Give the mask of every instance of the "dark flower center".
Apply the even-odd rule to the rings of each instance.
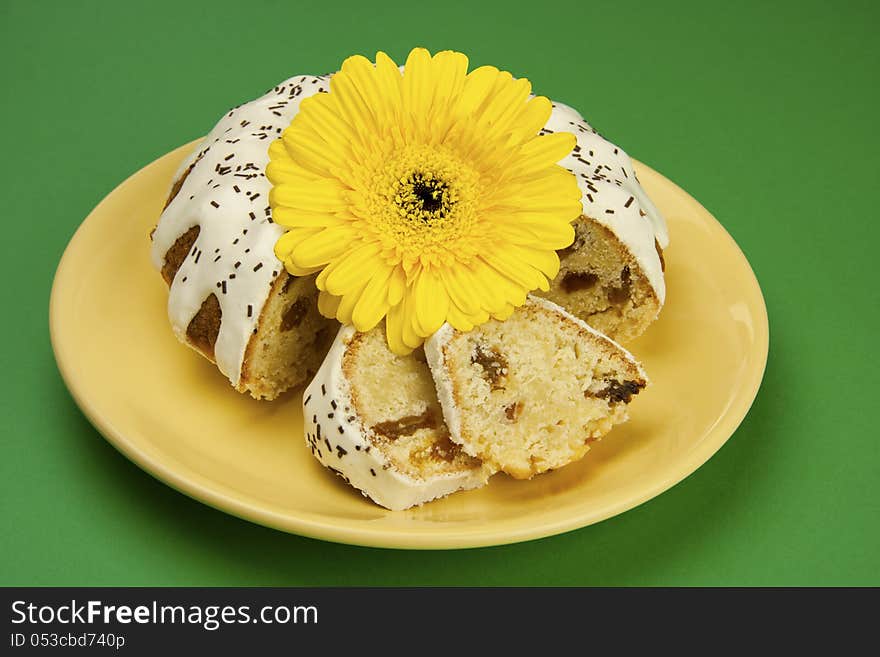
[[[413,193],[421,203],[423,211],[432,213],[438,210],[442,206],[443,196],[446,186],[444,183],[432,179],[427,181],[420,179],[413,183]]]
[[[395,201],[409,219],[427,224],[446,216],[451,209],[452,199],[449,192],[448,184],[443,180],[422,172],[413,172],[402,184]]]

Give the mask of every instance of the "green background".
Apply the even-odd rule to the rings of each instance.
[[[2,415],[0,585],[538,585],[880,585],[880,434],[876,417],[878,297],[878,74],[877,2],[734,2],[614,3],[584,0],[547,2],[307,2],[13,2],[2,0],[0,7],[2,234]],[[334,71],[345,55],[383,50],[401,59],[412,45],[462,50],[477,64],[492,63],[531,79],[537,91],[578,107],[602,133],[688,190],[728,228],[751,262],[765,294],[771,325],[770,357],[763,386],[747,419],[720,452],[690,477],[658,498],[608,521],[557,537],[511,546],[450,552],[409,552],[347,547],[279,533],[217,512],[168,488],[124,459],[87,422],[72,401],[55,368],[48,335],[48,298],[54,270],[69,239],[88,212],[123,179],[162,154],[206,132],[225,108],[252,98],[291,74]]]

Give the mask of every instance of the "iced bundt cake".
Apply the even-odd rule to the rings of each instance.
[[[662,250],[668,246],[668,235],[664,218],[640,185],[631,160],[623,150],[603,138],[573,108],[555,102],[551,116],[542,133],[566,131],[574,133],[578,141],[573,151],[559,163],[574,173],[582,192],[583,215],[575,221],[575,239],[572,245],[560,252],[560,272],[552,282],[549,292],[535,292],[559,304],[614,340],[626,342],[640,335],[657,316],[665,300]]]
[[[302,76],[289,79],[258,99],[229,111],[177,171],[164,211],[153,234],[152,261],[170,287],[167,313],[178,338],[214,362],[237,390],[249,393],[256,398],[272,399],[289,388],[306,382],[318,367],[339,325],[319,315],[314,277],[291,277],[273,253],[274,244],[285,231],[273,223],[268,199],[270,186],[264,173],[268,160],[267,147],[291,121],[303,98],[327,89],[326,77]]]
[[[328,355],[314,379],[304,392],[303,405],[306,440],[312,453],[320,462],[377,503],[391,510],[402,510],[461,490],[479,487],[487,481],[489,472],[478,460],[464,453],[458,445],[450,441],[431,377],[421,351],[405,356],[394,355],[389,349],[382,328],[359,334],[351,327],[342,327]]]
[[[405,71],[382,52],[372,61],[353,55],[334,76],[296,76],[227,113],[177,170],[152,237],[152,262],[169,287],[168,314],[176,337],[215,364],[237,390],[267,401],[311,379],[302,395],[306,444],[318,461],[381,506],[398,511],[483,484],[498,470],[523,479],[574,462],[627,415],[629,402],[648,384],[644,370],[618,342],[637,338],[657,316],[665,300],[663,250],[669,245],[664,219],[642,189],[631,160],[620,148],[602,138],[573,108],[532,94],[530,82],[488,65],[468,72],[468,58],[448,50],[434,55],[416,47],[408,57]]]
[[[608,433],[613,426],[627,419],[627,404],[648,382],[643,369],[625,349],[553,303],[533,296],[505,322],[492,320],[464,334],[446,324],[425,343],[425,351],[452,441],[493,470],[501,470],[520,480],[580,459],[590,448],[590,444]]]
[[[165,209],[152,236],[152,261],[169,286],[168,314],[176,337],[215,363],[236,389],[261,399],[273,399],[289,388],[305,383],[320,363],[337,329],[336,321],[323,318],[317,308],[314,276],[292,277],[274,254],[274,245],[285,230],[274,223],[268,197],[272,186],[265,176],[269,146],[293,120],[303,99],[328,90],[328,76],[297,76],[279,84],[262,97],[230,110],[176,172]],[[615,340],[626,341],[638,336],[656,318],[665,297],[661,252],[668,242],[664,220],[638,183],[631,161],[624,152],[598,135],[575,110],[557,102],[542,133],[569,131],[577,137],[576,149],[560,163],[575,174],[582,192],[583,215],[575,221],[575,243],[560,252],[561,267],[548,292],[536,292],[563,306]]]

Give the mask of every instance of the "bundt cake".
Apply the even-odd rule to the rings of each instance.
[[[289,79],[258,99],[230,110],[176,172],[165,209],[152,236],[152,261],[169,286],[168,314],[176,337],[215,363],[236,389],[257,398],[273,399],[289,388],[302,384],[316,371],[339,325],[319,315],[314,277],[290,277],[273,253],[274,244],[284,231],[272,221],[268,198],[270,186],[263,173],[268,162],[267,147],[293,119],[303,98],[327,89],[327,77],[302,76]]]
[[[306,440],[312,453],[320,462],[377,503],[391,510],[406,509],[460,490],[476,488],[487,482],[489,471],[450,440],[428,368],[421,349],[407,356],[396,355],[390,351],[382,327],[360,334],[348,325],[341,328],[321,368],[304,392],[303,407]]]
[[[294,277],[287,274],[272,248],[285,230],[273,223],[268,199],[271,186],[265,175],[268,147],[292,120],[304,98],[328,90],[328,76],[297,76],[279,84],[260,98],[230,110],[176,172],[166,205],[152,236],[152,261],[169,286],[168,314],[176,337],[215,363],[236,389],[259,399],[273,399],[287,389],[305,383],[319,365],[339,324],[319,314],[314,276]],[[556,102],[543,132],[570,131],[577,136],[577,147],[560,163],[574,173],[583,192],[583,215],[575,221],[575,242],[560,253],[561,269],[547,293],[539,292],[618,341],[627,341],[637,336],[656,318],[665,297],[661,250],[668,244],[664,220],[639,184],[630,159],[622,150],[600,137],[575,110]]]
[[[505,321],[491,320],[464,334],[447,324],[425,342],[425,351],[450,436],[467,453],[482,460],[485,466],[523,480],[582,458],[593,442],[608,433],[614,425],[627,420],[627,404],[647,383],[647,376],[629,352],[552,302],[532,296]]]

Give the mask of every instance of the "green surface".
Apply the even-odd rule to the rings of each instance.
[[[2,416],[0,585],[396,585],[429,584],[733,585],[880,585],[880,438],[874,403],[880,388],[877,375],[878,277],[874,267],[880,234],[876,195],[878,167],[878,5],[872,2],[708,3],[515,2],[407,3],[277,2],[148,3],[0,2],[3,156]],[[765,293],[771,324],[771,349],[765,380],[751,412],[733,438],[701,469],[662,496],[609,521],[560,536],[518,545],[457,552],[404,552],[341,546],[279,533],[223,514],[175,492],[125,460],[87,422],[72,401],[55,368],[48,335],[48,298],[55,267],[69,239],[88,212],[125,177],[170,150],[206,132],[221,112],[295,73],[332,71],[346,54],[383,49],[400,59],[412,45],[463,50],[475,64],[492,63],[530,78],[538,91],[578,107],[601,132],[688,190],[726,226],[749,258]]]

